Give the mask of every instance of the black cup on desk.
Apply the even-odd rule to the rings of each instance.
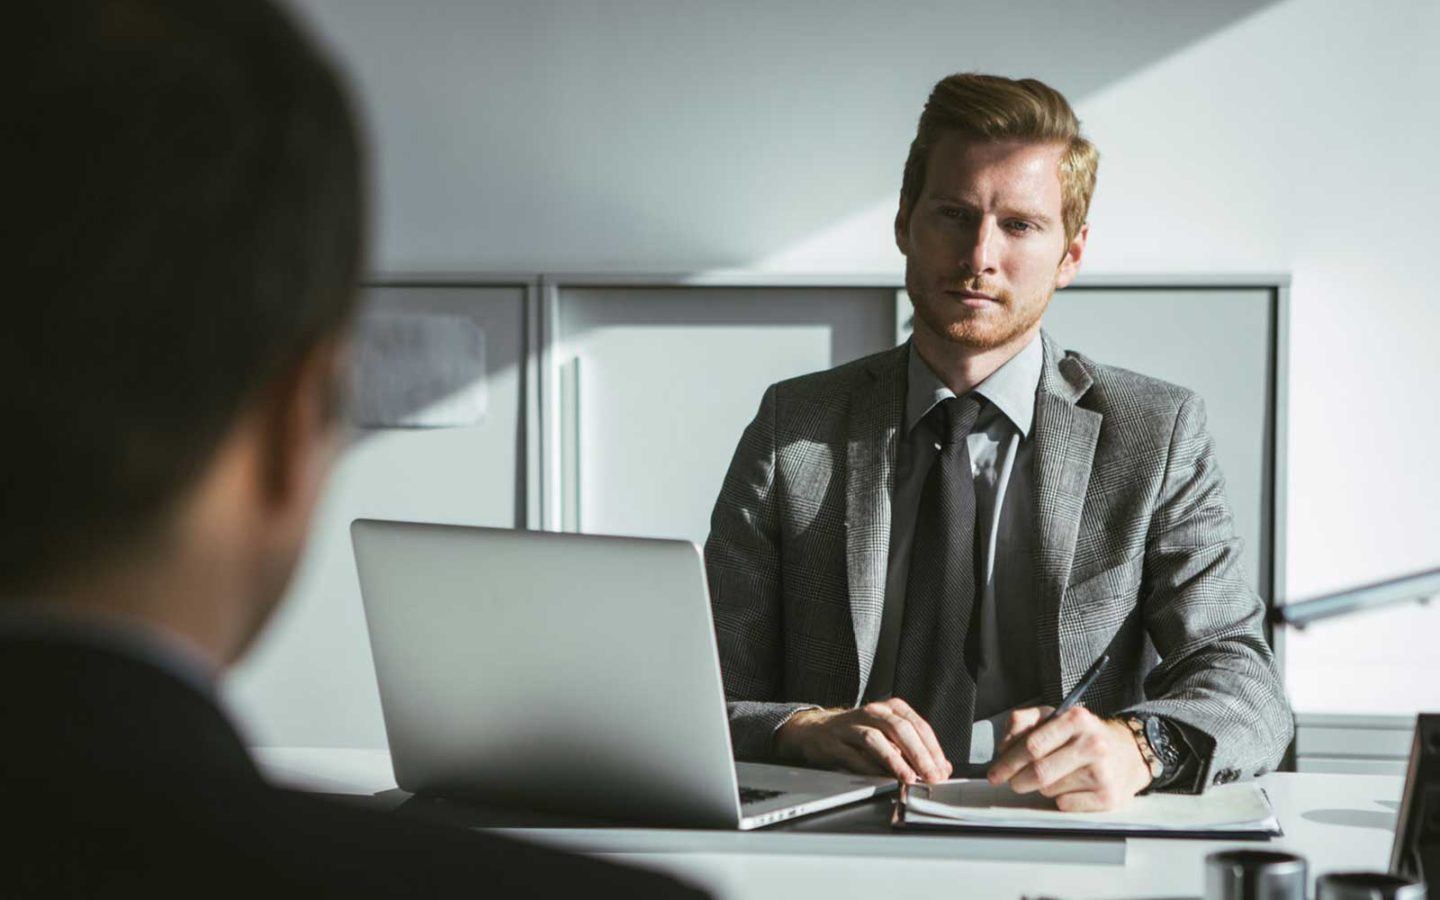
[[[1308,869],[1304,857],[1278,851],[1244,849],[1217,852],[1206,856],[1206,900],[1305,900],[1308,883]]]
[[[1367,872],[1343,872],[1326,874],[1317,879],[1316,900],[1425,900],[1427,895],[1425,885],[1395,875]]]

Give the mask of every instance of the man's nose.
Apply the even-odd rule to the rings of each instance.
[[[988,216],[981,216],[969,236],[968,247],[961,260],[962,265],[975,274],[983,274],[991,272],[994,264],[995,246],[995,239],[997,235],[997,225],[994,219]]]

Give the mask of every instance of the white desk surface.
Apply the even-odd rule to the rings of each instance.
[[[529,836],[677,874],[724,898],[955,897],[977,898],[1058,897],[1064,898],[1197,897],[1203,893],[1203,857],[1226,846],[1269,847],[1306,855],[1313,876],[1330,871],[1363,869],[1383,871],[1387,863],[1403,779],[1392,775],[1271,774],[1261,780],[1275,807],[1286,835],[1267,844],[1148,839],[1126,840],[1123,853],[1089,855],[1090,862],[1026,862],[1027,857],[1063,858],[1040,838],[936,839],[932,836],[706,832],[651,829],[530,829]],[[261,748],[254,751],[263,769],[277,782],[325,792],[368,795],[396,788],[387,750]]]

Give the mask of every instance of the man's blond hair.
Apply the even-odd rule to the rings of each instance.
[[[1035,79],[1014,80],[998,76],[968,73],[950,75],[936,84],[927,100],[905,165],[901,193],[901,205],[906,222],[924,188],[930,149],[947,133],[956,132],[972,140],[988,142],[1012,141],[1064,145],[1066,149],[1058,171],[1062,188],[1062,214],[1067,243],[1074,238],[1085,222],[1096,182],[1099,154],[1093,144],[1081,134],[1079,121],[1062,93]]]

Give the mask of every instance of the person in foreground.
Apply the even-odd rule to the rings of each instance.
[[[0,894],[6,897],[301,896],[697,896],[696,891],[657,875],[268,786],[217,703],[217,680],[246,651],[287,586],[336,446],[347,328],[356,300],[365,217],[362,154],[349,105],[331,68],[281,11],[263,0],[27,0],[9,11],[3,44],[10,181],[5,271],[13,280],[0,341],[5,437],[0,557],[0,788],[9,825]]]
[[[1084,255],[1098,156],[1063,96],[1041,82],[963,73],[940,80],[927,102],[904,171],[894,237],[906,260],[906,287],[915,312],[913,338],[901,347],[769,387],[739,443],[714,508],[706,556],[734,744],[738,756],[785,759],[931,782],[962,773],[1053,797],[1061,810],[1108,810],[1144,790],[1195,791],[1275,768],[1291,739],[1293,723],[1262,628],[1263,605],[1241,576],[1238,545],[1200,399],[1190,391],[1064,350],[1041,329],[1053,291],[1072,283]],[[1103,652],[1113,659],[1079,706],[1046,722],[1045,717]]]

